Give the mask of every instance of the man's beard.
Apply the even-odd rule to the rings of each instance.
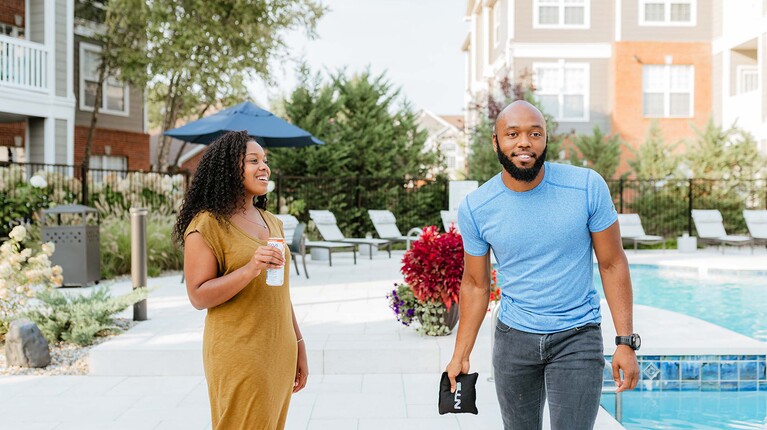
[[[533,166],[529,168],[520,168],[514,165],[511,158],[505,155],[501,150],[497,142],[496,143],[496,153],[499,161],[505,170],[516,180],[531,183],[537,176],[546,160],[547,146],[546,146],[541,154],[535,154],[535,162]]]

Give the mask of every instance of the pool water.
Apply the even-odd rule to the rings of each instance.
[[[651,306],[698,318],[761,341],[767,341],[767,277],[763,274],[699,274],[697,270],[632,265],[630,269],[636,304]],[[661,429],[693,429],[697,430],[742,429],[758,429],[767,430],[767,391],[655,391],[626,391],[622,396],[622,423],[628,430]],[[615,416],[615,394],[603,394],[602,406]],[[598,271],[595,266],[595,283],[600,295],[604,295]]]
[[[622,393],[622,425],[630,430],[683,429],[708,430],[735,429],[767,429],[767,392],[646,392],[631,391]],[[615,394],[604,394],[600,403],[611,415],[615,416]]]
[[[630,270],[634,294],[634,303],[664,309],[704,320],[761,341],[767,341],[767,275],[720,274],[700,276],[697,271],[681,268],[660,268],[652,266],[632,266]],[[599,271],[595,269],[594,280],[600,295],[604,298]]]

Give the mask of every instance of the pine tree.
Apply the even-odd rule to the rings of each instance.
[[[668,178],[678,174],[680,162],[680,157],[674,153],[679,145],[679,142],[668,146],[663,139],[662,132],[657,121],[652,121],[646,140],[637,148],[632,150],[634,155],[634,159],[628,162],[631,167],[634,174],[637,179],[654,179],[656,180]]]
[[[588,135],[577,135],[574,139],[574,145],[579,153],[571,153],[571,164],[578,165],[589,167],[596,171],[606,179],[610,179],[614,176],[620,161],[622,141],[618,135],[606,136],[598,126],[594,126],[592,134]]]

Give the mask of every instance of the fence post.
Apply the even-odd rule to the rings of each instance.
[[[693,199],[693,189],[694,179],[689,179],[688,202],[688,232],[689,236],[692,236],[692,221]]]
[[[147,286],[147,271],[146,220],[149,209],[143,208],[130,208],[131,232],[131,276],[133,289],[143,288]],[[147,301],[144,299],[134,304],[133,317],[133,321],[143,321],[147,320]]]
[[[622,176],[619,181],[619,193],[620,193],[619,198],[619,202],[620,212],[618,213],[624,213],[624,200],[623,196],[624,188],[624,179]]]
[[[81,171],[81,204],[84,206],[88,206],[88,194],[87,173],[88,169],[86,168],[85,164],[80,165]]]

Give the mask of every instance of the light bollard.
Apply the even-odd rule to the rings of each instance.
[[[500,301],[495,303],[495,304],[491,312],[491,316],[490,329],[491,330],[490,337],[490,355],[491,359],[490,368],[490,375],[487,380],[490,382],[494,382],[494,367],[492,361],[493,352],[494,346],[494,340],[498,318],[498,314],[500,310]]]
[[[143,208],[130,208],[131,232],[131,276],[133,289],[144,288],[147,286],[147,249],[146,242],[147,238],[146,229],[146,220],[149,209]],[[133,321],[143,321],[147,320],[147,301],[144,299],[134,304],[133,313]]]

